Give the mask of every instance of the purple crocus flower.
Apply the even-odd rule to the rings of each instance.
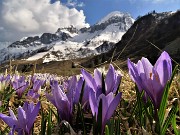
[[[0,91],[4,90],[5,89],[9,86],[10,82],[10,75],[4,76],[6,75],[1,75],[0,78]]]
[[[122,93],[121,92],[116,95],[116,97],[114,97],[114,95],[111,91],[110,93],[106,95],[102,94],[98,97],[96,97],[96,95],[94,91],[92,89],[89,94],[89,101],[91,110],[94,117],[96,117],[96,121],[97,121],[98,111],[100,100],[102,100],[102,125],[101,134],[103,134],[104,130],[106,124],[113,114],[117,107],[120,101]]]
[[[71,123],[72,121],[72,116],[74,105],[79,103],[80,94],[81,92],[84,80],[83,76],[82,78],[81,76],[79,80],[78,80],[76,76],[72,76],[71,79],[64,82],[63,85],[59,85],[58,82],[59,81],[54,80],[50,82],[52,90],[51,95],[50,94],[46,94],[47,99],[57,108],[59,115],[61,119],[61,120],[65,120]],[[83,97],[82,99],[82,103],[83,107],[88,106],[88,95],[89,93],[88,86],[85,86]]]
[[[21,76],[23,77],[20,77],[20,78],[13,81],[12,84],[13,89],[15,89],[19,99],[20,98],[21,98],[23,93],[27,88],[29,86],[29,82],[27,82],[25,81],[25,77]]]
[[[53,95],[46,94],[47,99],[57,108],[59,115],[61,119],[61,120],[65,120],[69,122],[71,122],[72,118],[73,104],[72,105],[73,101],[72,103],[70,98],[69,100],[68,97],[63,89],[63,87],[58,84],[58,81],[54,80],[55,81],[51,81],[51,86],[52,90],[51,94]]]
[[[10,133],[8,133],[14,135],[14,131],[17,131],[20,135],[24,134],[29,135],[31,134],[32,127],[37,115],[38,115],[40,107],[40,102],[38,102],[36,106],[35,106],[33,102],[30,103],[26,102],[25,102],[22,108],[20,105],[18,108],[18,119],[15,115],[11,109],[9,109],[10,116],[8,116],[4,114],[0,113],[0,119],[2,119],[11,129]]]
[[[29,99],[36,100],[38,99],[40,95],[36,92],[35,93],[32,89],[28,91],[27,96]]]
[[[155,63],[154,68],[147,58],[144,58],[144,57],[140,60],[139,60],[137,64],[132,63],[130,60],[131,59],[128,59],[128,63],[129,73],[133,81],[137,84],[138,88],[140,91],[145,90],[145,94],[147,94],[153,102],[155,109],[158,109],[160,105],[162,98],[163,92],[166,84],[168,80],[170,80],[172,73],[172,66],[171,59],[167,52],[164,51]]]
[[[113,66],[113,65],[110,64],[109,67],[107,74],[104,81],[105,83],[105,87],[106,93],[105,93],[106,95],[110,93],[111,92],[115,93],[117,90],[119,86],[121,79],[122,76],[116,72]],[[94,70],[94,78],[86,71],[83,69],[81,71],[84,78],[88,86],[93,89],[93,91],[97,93],[97,95],[103,94],[102,93],[102,73],[97,69]]]
[[[6,75],[0,75],[0,79],[1,83],[3,81],[10,81],[10,75],[4,76]]]
[[[38,92],[44,84],[46,82],[44,80],[40,80],[38,79],[34,81],[33,86],[33,90],[34,92]]]
[[[31,81],[33,84],[37,79],[37,75],[32,75],[34,76],[30,76],[29,81]]]
[[[74,99],[74,103],[77,104],[79,103],[81,91],[83,86],[84,78],[82,77],[80,77],[76,85],[75,90]],[[81,104],[83,108],[88,108],[89,106],[89,93],[90,87],[85,83],[83,92]]]
[[[67,87],[63,87],[63,88],[67,88],[67,95],[68,99],[72,102],[73,105],[77,104],[76,105],[79,103],[81,91],[83,86],[84,78],[81,76],[78,81],[77,76],[73,76],[70,80],[66,81],[66,83]],[[90,88],[89,87],[85,82],[84,88],[81,104],[83,109],[88,108],[89,104],[89,92]]]

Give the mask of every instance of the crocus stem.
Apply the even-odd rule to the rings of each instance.
[[[156,122],[155,131],[156,133],[160,134],[161,130],[161,127],[158,115],[158,113],[157,109],[153,109],[155,110],[154,118]]]

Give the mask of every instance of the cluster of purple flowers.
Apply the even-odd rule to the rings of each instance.
[[[60,84],[57,80],[54,79],[50,81],[51,93],[46,92],[46,96],[49,101],[57,108],[60,119],[68,121],[70,123],[72,123],[73,113],[75,105],[79,104],[81,93],[82,95],[81,105],[83,106],[83,109],[90,108],[93,116],[98,122],[99,107],[101,102],[102,112],[102,119],[101,124],[102,129],[101,133],[103,133],[105,126],[114,113],[121,99],[122,93],[118,91],[122,76],[117,72],[111,64],[110,65],[106,76],[98,69],[94,69],[94,76],[93,76],[83,69],[81,71],[82,75],[78,78],[77,76],[70,77],[72,78]],[[172,66],[170,57],[167,52],[163,52],[159,58],[154,66],[144,57],[135,64],[128,59],[128,67],[130,76],[137,86],[140,92],[143,90],[145,91],[144,99],[150,98],[155,108],[158,109],[160,105],[164,88],[167,82],[170,78],[172,74]],[[7,116],[3,114],[0,114],[0,118],[10,126],[11,130],[10,134],[14,134],[14,130],[21,134],[23,133],[30,134],[31,129],[40,108],[40,103],[39,101],[35,107],[33,102],[29,103],[25,102],[23,107],[18,107],[18,120],[11,109],[9,110],[10,116]],[[20,100],[24,91],[29,87],[30,83],[23,76],[18,78],[14,76],[15,80],[11,82],[13,88],[16,92]],[[38,92],[45,83],[46,82],[39,79],[32,79],[32,84],[31,89],[27,91],[27,96],[37,99],[40,96]],[[2,83],[5,79],[0,78],[0,82]]]
[[[172,73],[172,66],[171,59],[167,52],[163,52],[160,56],[153,67],[151,63],[150,63],[148,59],[143,57],[141,60],[139,60],[137,64],[132,63],[128,58],[128,63],[129,73],[132,79],[136,84],[140,92],[143,90],[145,91],[145,100],[147,100],[147,98],[150,98],[154,105],[155,109],[158,109],[160,105],[164,88],[168,80],[170,80]]]
[[[40,102],[37,103],[37,105],[33,105],[35,104],[32,102],[30,104],[26,102],[25,102],[22,108],[20,105],[18,108],[18,118],[16,118],[16,117],[12,110],[10,108],[9,110],[10,116],[8,116],[4,114],[0,114],[0,118],[11,128],[11,130],[9,134],[10,135],[14,135],[14,131],[17,131],[19,135],[23,135],[24,134],[29,135],[31,134],[31,130],[33,126],[35,120],[39,112],[40,106]]]

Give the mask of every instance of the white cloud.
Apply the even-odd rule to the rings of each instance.
[[[129,0],[130,3],[133,4],[137,1],[135,0]]]
[[[130,2],[130,3],[134,4],[132,3],[139,2],[149,2],[154,4],[165,3],[174,3],[180,1],[178,0],[129,0]]]
[[[76,0],[68,0],[66,4],[65,5],[69,7],[84,7],[85,6],[84,2],[79,2]]]
[[[167,0],[144,0],[146,1],[154,3],[160,3],[165,1]]]
[[[5,30],[3,29],[5,28],[0,26],[0,31],[3,30]]]
[[[155,4],[164,3],[175,3],[180,1],[178,0],[145,0],[143,1],[147,1]]]
[[[8,38],[14,40],[22,37],[19,36],[24,36],[38,33],[49,32],[54,32],[60,27],[67,27],[71,25],[78,27],[76,28],[87,27],[90,25],[86,23],[85,22],[85,16],[82,10],[78,11],[77,9],[73,8],[69,8],[58,1],[52,4],[51,4],[49,0],[6,0],[1,3],[0,8],[1,6],[0,13],[0,21],[1,19],[0,26],[4,29],[1,29],[0,34],[0,41],[3,40],[8,40]]]

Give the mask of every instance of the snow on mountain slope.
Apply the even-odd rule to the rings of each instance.
[[[6,48],[12,43],[10,42],[0,42],[0,50],[4,48]]]
[[[118,11],[113,11],[115,12],[112,12],[107,15],[96,24],[99,24],[104,23],[110,19],[113,18],[118,17],[116,18],[120,18],[124,16],[125,14],[126,13],[122,13]]]
[[[126,13],[116,12],[112,12],[97,23],[93,25],[88,28],[83,28],[79,30],[71,26],[67,28],[60,28],[53,34],[49,33],[45,33],[40,36],[31,37],[27,37],[20,41],[18,41],[12,44],[6,50],[0,50],[0,57],[1,55],[0,61],[4,61],[10,58],[12,59],[27,58],[27,60],[35,60],[43,58],[43,62],[56,61],[86,57],[92,55],[96,55],[100,53],[106,52],[112,48],[114,44],[121,40],[122,35],[130,28],[134,21],[130,15]],[[10,55],[4,54],[8,52]]]

